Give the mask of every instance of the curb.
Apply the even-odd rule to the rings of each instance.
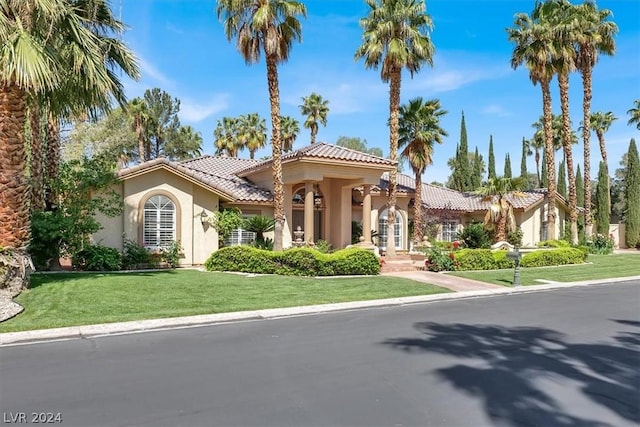
[[[0,346],[31,344],[53,341],[94,338],[108,336],[174,329],[206,326],[245,321],[251,321],[320,314],[371,308],[381,308],[434,302],[497,296],[513,294],[531,293],[585,286],[618,283],[640,280],[640,275],[620,278],[549,284],[519,287],[445,293],[440,294],[362,301],[315,305],[295,307],[223,313],[125,322],[67,327],[18,332],[0,333]]]

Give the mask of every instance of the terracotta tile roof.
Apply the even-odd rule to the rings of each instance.
[[[274,199],[270,191],[258,187],[246,179],[241,178],[235,175],[236,171],[257,162],[254,160],[220,157],[204,156],[199,158],[178,163],[170,161],[164,158],[155,159],[120,171],[116,176],[123,178],[141,171],[162,165],[188,176],[217,192],[222,193],[232,200],[239,201],[270,202]]]
[[[425,207],[432,209],[444,209],[469,212],[485,210],[489,207],[490,201],[483,201],[481,196],[471,193],[462,193],[455,190],[424,183],[422,185],[422,200]],[[545,189],[539,189],[522,192],[519,196],[511,194],[507,196],[508,201],[513,204],[515,208],[526,209],[530,207],[543,199],[545,194]],[[398,174],[398,191],[406,193],[415,192],[415,181],[413,177],[403,174]],[[381,178],[379,188],[386,191],[388,187],[388,173],[384,173]]]
[[[302,158],[323,159],[333,161],[345,161],[370,164],[374,165],[391,166],[396,166],[398,162],[343,147],[330,144],[323,142],[318,143],[307,146],[283,155],[282,160],[282,164]],[[241,177],[248,173],[270,167],[272,163],[272,159],[268,159],[248,167],[237,172]]]

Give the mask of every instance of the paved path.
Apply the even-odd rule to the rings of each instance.
[[[394,272],[384,273],[381,275],[406,278],[420,282],[427,283],[447,288],[456,292],[477,291],[499,289],[506,289],[502,286],[465,278],[458,277],[446,274],[427,271],[401,271],[399,272]]]

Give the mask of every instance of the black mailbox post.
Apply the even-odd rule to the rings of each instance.
[[[520,279],[520,260],[522,256],[519,250],[519,246],[515,246],[514,251],[507,252],[507,257],[514,260],[515,265],[515,269],[513,282],[513,286],[516,287],[521,286]]]

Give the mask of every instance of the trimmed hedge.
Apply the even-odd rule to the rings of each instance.
[[[514,268],[514,261],[507,257],[507,251],[493,251],[486,249],[464,249],[455,253],[455,259],[457,263],[456,270],[464,271],[467,270],[485,270]],[[523,254],[520,265],[523,267],[537,267],[584,263],[587,257],[588,253],[582,249],[576,248],[557,248],[559,249],[541,250]]]
[[[205,268],[209,271],[228,271],[267,274],[310,276],[357,275],[374,275],[379,274],[380,266],[378,259],[371,251],[355,248],[343,249],[330,254],[324,254],[317,250],[309,248],[294,248],[279,252],[274,252],[247,246],[234,246],[222,248],[214,253],[205,261]]]
[[[526,267],[537,267],[572,264],[579,264],[584,263],[588,255],[584,251],[577,248],[558,248],[560,249],[536,251],[529,253],[523,256],[521,260],[521,266]]]

